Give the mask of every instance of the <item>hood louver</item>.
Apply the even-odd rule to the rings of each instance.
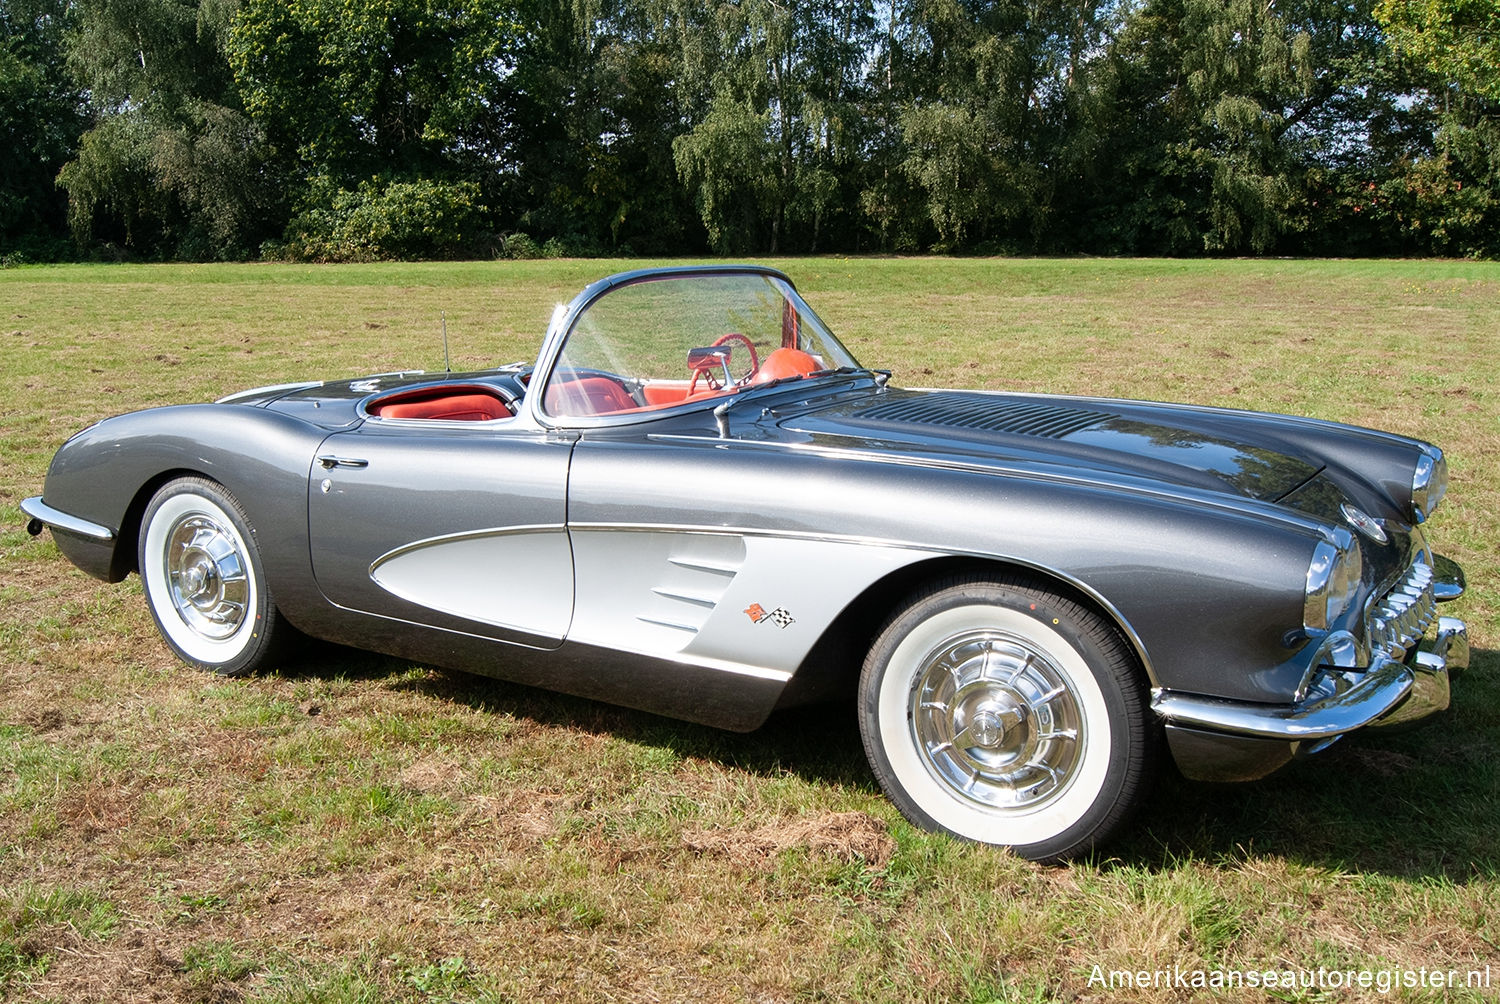
[[[926,424],[1059,439],[1117,417],[1111,414],[1048,404],[1009,402],[986,395],[954,393],[931,393],[886,401],[854,413],[855,417],[870,420]]]

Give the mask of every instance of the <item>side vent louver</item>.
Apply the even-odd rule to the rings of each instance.
[[[954,393],[933,393],[900,398],[878,404],[855,413],[856,417],[864,419],[937,425],[1059,439],[1117,417],[1110,414],[1050,404],[1008,401],[985,395]]]

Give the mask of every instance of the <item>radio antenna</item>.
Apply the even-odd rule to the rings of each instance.
[[[449,346],[446,328],[446,312],[440,312],[444,353],[445,372],[451,373],[451,363],[449,353]]]

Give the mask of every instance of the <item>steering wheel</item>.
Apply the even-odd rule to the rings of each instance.
[[[737,332],[729,332],[720,337],[712,343],[712,347],[721,347],[731,343],[741,344],[748,350],[750,357],[750,367],[744,376],[735,380],[736,385],[743,385],[749,382],[758,370],[760,363],[754,343],[744,334]],[[704,367],[694,369],[687,396],[691,397],[695,391],[700,376],[704,377],[710,389],[715,390],[722,389],[722,382],[712,369]]]

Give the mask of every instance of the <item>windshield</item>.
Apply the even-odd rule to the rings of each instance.
[[[544,392],[543,409],[550,415],[564,417],[606,415],[659,409],[858,364],[784,280],[765,274],[708,274],[657,277],[613,288],[591,303],[575,320]]]

